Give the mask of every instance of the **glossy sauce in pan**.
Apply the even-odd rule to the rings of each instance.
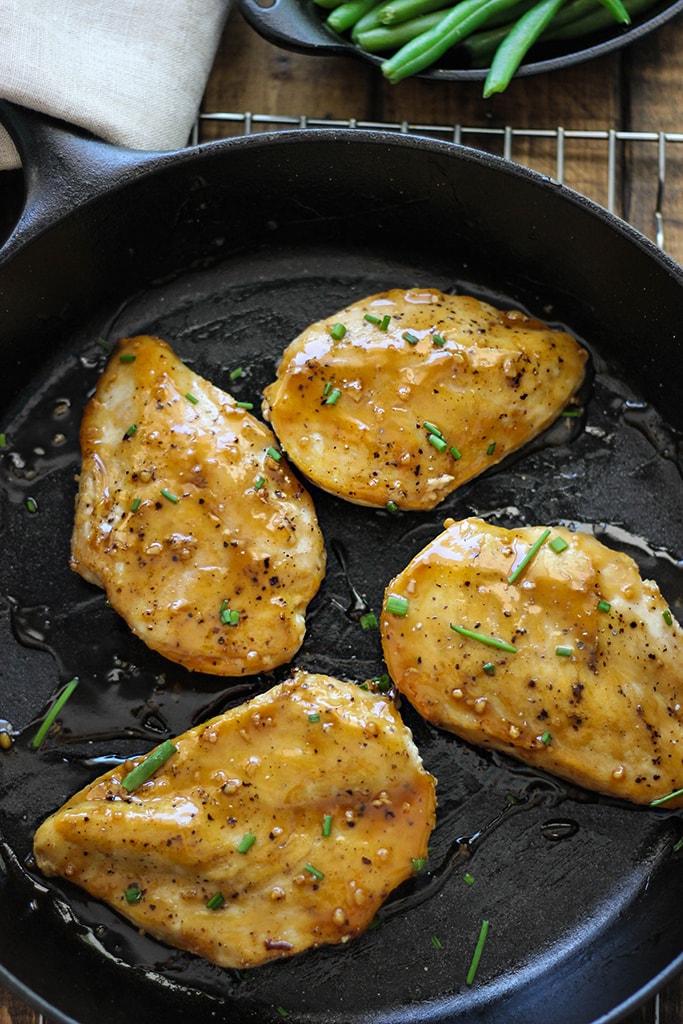
[[[121,336],[147,332],[165,338],[183,360],[220,387],[260,407],[260,390],[273,379],[280,352],[305,325],[375,291],[415,283],[466,292],[514,309],[516,297],[493,294],[446,277],[415,281],[406,267],[365,267],[356,274],[337,253],[329,261],[271,272],[258,261],[245,262],[236,281],[215,270],[198,273],[185,292],[169,285],[132,301],[109,318],[90,325],[18,401],[2,427],[9,441],[0,461],[2,570],[0,589],[4,673],[26,681],[6,699],[0,690],[0,730],[12,735],[12,750],[0,752],[0,779],[6,783],[0,831],[9,843],[9,873],[26,916],[58,917],[68,945],[88,948],[136,984],[172,988],[178,1000],[200,993],[206,1009],[233,1020],[318,1020],[318,1014],[350,1024],[365,1013],[404,1008],[441,992],[459,1012],[473,996],[464,981],[480,922],[491,920],[490,950],[480,966],[479,985],[524,981],[533,965],[563,958],[604,926],[603,907],[615,919],[682,835],[678,817],[604,801],[438,732],[406,706],[401,706],[428,769],[439,778],[437,823],[427,870],[390,899],[380,915],[381,926],[343,949],[326,949],[245,973],[224,971],[139,935],[109,910],[64,883],[47,883],[31,868],[30,851],[34,827],[73,792],[120,759],[138,753],[273,684],[286,669],[245,682],[191,674],[155,655],[131,634],[98,591],[68,570],[68,558],[79,457],[78,436],[81,414],[107,358],[106,346]],[[594,359],[579,418],[560,418],[545,435],[494,470],[461,488],[430,513],[391,513],[353,506],[311,488],[328,548],[328,575],[309,609],[307,638],[296,665],[360,681],[383,672],[378,630],[362,630],[361,612],[379,609],[385,584],[438,531],[445,518],[477,515],[504,525],[562,524],[593,532],[605,543],[633,555],[644,575],[656,579],[678,618],[683,618],[683,541],[680,439],[601,357],[598,339],[583,339]],[[61,728],[35,752],[30,740],[54,693],[75,675],[81,683],[60,716]],[[536,308],[527,311],[553,323],[552,310]],[[330,1010],[331,985],[340,1007]]]

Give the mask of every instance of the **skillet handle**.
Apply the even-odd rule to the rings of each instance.
[[[238,0],[238,6],[245,20],[264,38],[275,45],[297,52],[311,54],[352,56],[358,52],[348,41],[344,41],[327,28],[318,14],[313,8],[313,3],[293,3],[289,0]]]
[[[24,206],[13,231],[0,249],[0,266],[29,241],[73,210],[132,177],[143,167],[160,159],[161,154],[133,151],[112,146],[65,123],[0,99],[0,121],[12,137],[21,157],[24,180]]]

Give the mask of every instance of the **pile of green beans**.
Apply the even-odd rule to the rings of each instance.
[[[628,26],[633,18],[656,4],[657,0],[460,0],[446,7],[448,0],[314,0],[319,7],[327,9],[325,23],[339,34],[348,34],[355,45],[367,53],[387,55],[380,66],[384,75],[392,84],[428,69],[454,47],[460,47],[468,67],[489,68],[482,91],[485,98],[505,90],[530,49],[539,40],[556,43],[572,41],[615,25]]]

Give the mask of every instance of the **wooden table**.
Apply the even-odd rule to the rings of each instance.
[[[237,12],[231,14],[206,91],[203,110],[206,115],[228,112],[253,115],[225,121],[206,116],[198,133],[202,142],[244,132],[245,121],[254,130],[273,126],[269,119],[327,119],[413,126],[434,125],[465,129],[462,142],[507,156],[557,177],[557,129],[565,137],[563,181],[601,204],[608,205],[654,240],[660,223],[664,229],[663,249],[683,264],[683,140],[674,137],[683,130],[683,17],[625,50],[551,75],[516,79],[507,92],[486,101],[481,98],[481,83],[441,83],[407,80],[394,87],[384,82],[375,68],[354,59],[303,56],[275,48],[254,33]],[[623,1024],[683,1024],[683,978],[672,982],[654,999],[624,1020]],[[0,1024],[47,1024],[42,1016],[0,987]],[[657,217],[658,178],[662,148],[666,158],[665,185]],[[612,147],[615,189],[608,188],[608,151]],[[548,131],[549,139],[530,134],[531,130]],[[634,133],[646,133],[647,139],[633,138]]]

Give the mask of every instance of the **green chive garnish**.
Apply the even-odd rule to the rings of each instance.
[[[441,336],[437,334],[434,334],[432,340],[434,345],[439,346],[437,347],[442,347],[446,344],[446,340]]]
[[[333,385],[331,381],[328,381],[325,385],[323,391],[323,396],[325,397],[329,394],[332,389]]]
[[[132,905],[140,901],[142,897],[142,892],[138,885],[134,884],[126,889],[124,892],[124,897],[127,904]]]
[[[330,332],[331,337],[335,340],[342,340],[345,335],[347,330],[345,325],[341,323],[335,323],[331,329]]]
[[[38,512],[38,504],[36,500],[32,497],[28,497],[25,502],[25,506],[28,512],[32,514]]]
[[[218,909],[222,906],[224,902],[224,898],[221,892],[218,891],[207,901],[206,905],[207,909],[214,911]]]
[[[673,623],[673,617],[671,612],[669,609],[665,609],[662,613],[663,618],[666,625],[671,626]]]
[[[136,512],[140,506],[141,502],[141,498],[137,497],[132,501],[131,508],[130,507],[131,512]]]
[[[341,390],[338,388],[334,388],[329,394],[325,400],[325,404],[330,405],[336,405],[339,400],[341,396]]]
[[[387,330],[391,320],[391,316],[387,314],[383,316],[383,317],[379,325],[379,329],[383,331]]]
[[[411,862],[414,873],[419,873],[425,868],[427,861],[427,857],[422,857],[420,858],[412,858]]]
[[[546,730],[541,737],[542,742],[547,746],[551,745],[552,740],[552,736],[550,732]]]
[[[388,673],[383,673],[380,677],[373,677],[373,681],[376,685],[380,693],[387,693],[391,688],[391,679]]]
[[[450,453],[456,461],[462,458],[462,454],[454,445],[449,448]]]
[[[283,1018],[287,1018],[289,1015],[288,1011],[282,1006],[278,1005],[276,1008],[277,1013]]]
[[[254,409],[254,403],[249,401],[236,401],[236,407],[242,409],[249,411]]]
[[[134,435],[137,429],[137,424],[131,424],[124,433],[124,438],[128,438]]]
[[[463,877],[464,882],[469,886],[473,885],[475,881],[474,877],[470,872],[466,872]]]
[[[557,536],[549,543],[549,547],[557,554],[561,553],[569,547],[568,542],[564,538]]]
[[[229,377],[232,382],[240,378],[243,374],[243,367],[237,367],[230,372]]]
[[[408,599],[401,595],[390,594],[387,598],[385,608],[387,613],[403,617],[407,615],[409,604]]]
[[[475,979],[483,951],[486,941],[489,928],[489,920],[483,920],[481,926],[480,931],[466,980],[467,986],[472,985]]]
[[[323,837],[330,837],[332,830],[333,816],[330,814],[326,814],[323,819],[322,827],[322,831],[321,833]]]
[[[441,950],[443,947],[441,942],[436,935],[432,935],[431,940],[432,946],[437,950]]]
[[[129,353],[125,353],[120,355],[120,363],[133,363],[136,359],[136,355]]]
[[[515,646],[503,640],[451,623],[450,628],[456,632],[464,636],[478,641],[488,646],[510,653],[518,653]]]
[[[162,496],[168,500],[173,503],[177,503],[181,500],[167,488],[162,488],[160,492]]]
[[[191,393],[190,394],[189,392],[185,394],[186,399],[192,403],[193,404],[198,404],[199,400],[198,398]]]
[[[611,609],[611,603],[603,599],[602,599],[598,601],[597,607],[598,611],[608,613]]]
[[[562,412],[561,416],[565,418],[578,418],[581,414],[581,409],[567,409]]]
[[[444,438],[431,433],[428,436],[428,441],[437,451],[442,452],[446,450],[448,446],[447,442]]]
[[[377,317],[368,313],[364,314],[364,319],[369,323],[376,325],[380,325],[382,321]]]
[[[265,483],[265,479],[263,476],[259,476],[256,480],[254,484],[255,490],[259,490],[263,487]]]
[[[228,602],[224,600],[221,605],[220,611],[219,613],[222,624],[230,626],[235,626],[239,623],[240,613],[237,609],[230,609]]]
[[[400,511],[398,505],[391,499],[387,501],[385,508],[388,512],[392,514],[396,514]]]
[[[444,437],[443,433],[437,426],[430,422],[424,421],[423,425],[426,430],[431,434],[435,435],[442,438]]]
[[[374,612],[368,612],[361,615],[360,620],[361,627],[365,630],[374,629],[378,627],[378,623],[377,618]]]
[[[254,844],[256,840],[255,833],[247,832],[236,847],[237,851],[242,854],[246,854]]]
[[[683,795],[683,789],[679,789],[674,791],[663,797],[658,798],[650,802],[650,806],[657,806],[672,799],[676,798]]]
[[[32,741],[32,745],[34,749],[39,748],[61,710],[74,691],[79,681],[77,676],[68,683],[57,697],[51,707]]]
[[[7,446],[7,437],[5,433],[0,433],[0,449],[5,449]]]
[[[315,878],[319,881],[324,878],[324,873],[308,862],[305,866],[305,870],[307,871]]]
[[[274,461],[279,462],[282,458],[282,453],[275,448],[271,446],[266,450],[266,454],[270,456]]]
[[[151,777],[157,769],[165,763],[177,749],[173,741],[167,739],[147,757],[134,768],[122,779],[121,785],[130,793]]]
[[[496,442],[492,442],[488,445],[486,453],[488,456],[492,456],[495,452],[496,446]]]
[[[488,662],[483,665],[483,669],[485,673],[491,676],[495,674],[495,666],[493,662]]]
[[[551,529],[546,529],[531,546],[519,564],[508,578],[508,584],[514,583],[519,576],[538,552],[547,539],[551,532]]]
[[[573,653],[573,648],[569,645],[560,645],[555,648],[555,652],[557,656],[564,657],[571,657]]]
[[[415,345],[419,343],[419,338],[411,332],[407,331],[403,333],[402,338],[406,341],[411,345]]]
[[[112,343],[102,338],[96,338],[96,344],[101,347],[106,351],[112,351]]]
[[[320,721],[320,714],[317,712],[312,712],[308,714],[308,721],[312,723],[316,723]]]

